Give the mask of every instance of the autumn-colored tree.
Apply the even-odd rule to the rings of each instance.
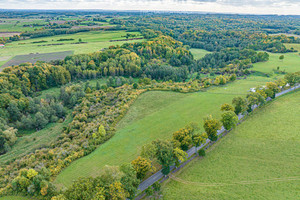
[[[234,107],[229,104],[225,103],[221,106],[221,111],[234,111]]]
[[[217,138],[217,132],[221,127],[221,122],[216,119],[214,119],[211,115],[209,116],[208,117],[204,119],[204,124],[203,126],[207,134],[209,139],[213,141],[215,141]]]
[[[145,177],[146,173],[150,171],[151,169],[151,162],[147,159],[140,156],[139,155],[136,159],[131,162],[131,163],[137,174],[137,178],[141,180],[142,179]]]
[[[119,182],[115,182],[111,184],[108,189],[108,196],[110,200],[125,200],[129,195],[124,189],[121,183]]]

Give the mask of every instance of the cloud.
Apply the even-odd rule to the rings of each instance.
[[[299,14],[300,6],[300,0],[0,0],[0,8],[11,9],[97,9],[120,10],[158,10],[191,11],[198,11],[226,13],[239,13],[262,14]]]

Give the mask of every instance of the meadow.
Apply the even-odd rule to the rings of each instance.
[[[201,92],[186,94],[172,92],[154,91],[143,93],[130,108],[128,112],[122,120],[118,123],[116,134],[108,141],[100,146],[93,152],[89,155],[75,161],[58,175],[55,181],[56,186],[69,186],[73,181],[79,177],[90,176],[97,176],[105,165],[120,165],[123,163],[129,162],[137,157],[140,152],[141,146],[158,138],[163,139],[169,139],[175,131],[183,127],[188,123],[193,121],[202,124],[203,118],[210,114],[219,118],[220,114],[220,106],[224,103],[230,103],[234,96],[245,96],[250,88],[263,85],[272,79],[264,77],[255,77],[253,76],[246,79],[236,81],[227,85],[218,87],[212,87],[205,92]]]
[[[299,91],[280,97],[252,114],[240,125],[208,150],[206,157],[196,159],[191,162],[184,168],[178,172],[172,175],[170,179],[163,184],[163,199],[253,199],[295,199],[299,198],[299,189],[300,179],[299,175],[300,151],[300,138],[299,134],[300,108],[299,103],[300,95]]]
[[[191,48],[190,51],[193,55],[195,60],[196,60],[200,59],[206,55],[206,54],[210,53],[212,53],[208,51],[203,49]]]
[[[252,70],[264,73],[271,73],[272,71],[277,69],[278,66],[279,68],[279,70],[287,72],[294,72],[299,71],[300,63],[300,57],[299,52],[294,52],[296,53],[287,53],[283,54],[273,53],[268,53],[269,55],[269,60],[265,62],[261,62],[253,64],[253,68],[250,69]],[[284,59],[282,60],[278,59],[280,58],[278,57],[282,55],[284,55]],[[295,48],[300,48],[300,44],[298,44],[293,46],[297,47]]]
[[[110,42],[110,40],[119,40],[124,39],[127,32],[123,31],[92,31],[90,32],[84,32],[75,34],[61,35],[32,39],[25,40],[8,43],[4,48],[0,48],[0,64],[8,61],[15,56],[20,55],[42,53],[48,53],[68,51],[72,51],[76,54],[89,53],[96,52],[113,45],[121,45],[124,43],[131,42],[144,41],[142,40],[118,41]],[[61,39],[73,39],[75,40],[63,41],[57,41]],[[133,34],[140,35],[140,32],[130,32]],[[81,43],[79,43],[79,39],[81,39]]]

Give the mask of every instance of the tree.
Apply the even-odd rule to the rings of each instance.
[[[119,182],[115,182],[111,184],[108,189],[108,196],[109,198],[107,199],[114,200],[125,200],[129,195],[124,189],[121,183]]]
[[[21,115],[21,113],[18,107],[18,106],[17,102],[13,100],[13,101],[10,102],[8,106],[7,110],[10,115],[11,120],[15,121],[19,119],[20,119]]]
[[[217,131],[221,128],[221,124],[220,121],[217,120],[212,118],[212,116],[208,116],[208,117],[204,119],[204,126],[203,126],[207,134],[209,139],[212,141],[216,141],[217,137]]]
[[[275,98],[275,94],[279,92],[280,92],[280,90],[277,84],[273,82],[267,82],[266,84],[267,90],[269,90],[272,92],[268,95],[270,96],[268,97]]]
[[[300,81],[300,73],[289,73],[285,75],[284,78],[285,79],[286,79],[290,86],[293,86]]]
[[[222,117],[221,122],[222,122],[224,127],[227,131],[230,130],[230,129],[235,127],[238,122],[238,118],[236,114],[232,111],[228,111],[221,114]]]
[[[66,190],[65,195],[67,199],[82,200],[89,200],[93,198],[95,191],[94,183],[94,179],[90,177],[88,178],[80,178],[73,182],[73,184]]]
[[[175,163],[176,166],[179,166],[181,162],[183,162],[187,159],[188,155],[186,152],[178,148],[175,148],[173,152]]]
[[[133,89],[137,89],[138,88],[138,84],[137,83],[133,83]]]
[[[234,111],[236,114],[237,115],[245,111],[246,111],[247,107],[247,103],[246,103],[245,99],[244,99],[241,97],[235,97],[234,99],[233,97],[232,103],[234,106]]]
[[[121,179],[120,181],[124,188],[129,194],[129,198],[133,199],[135,196],[138,187],[140,182],[138,178],[137,179],[137,174],[135,170],[131,164],[123,164],[120,168],[120,169],[124,174]]]
[[[166,140],[155,140],[154,143],[156,146],[157,151],[156,153],[156,157],[159,163],[164,167],[168,167],[172,164],[174,163],[173,148],[173,146],[171,142]]]
[[[229,104],[225,103],[221,106],[221,111],[234,111],[234,107]]]
[[[284,55],[280,55],[279,58],[279,60],[283,61],[284,57]]]
[[[41,129],[45,127],[47,125],[48,121],[45,117],[41,112],[37,112],[35,115],[35,126],[37,129]]]
[[[148,171],[149,172],[151,169],[151,163],[148,159],[144,158],[140,157],[142,156],[137,156],[139,157],[137,158],[131,162],[132,166],[135,170],[137,175],[137,178],[141,180],[144,178]]]
[[[246,96],[248,104],[248,110],[246,111],[251,112],[252,110],[252,106],[255,105],[263,105],[265,103],[265,99],[260,93],[256,92],[252,92]]]
[[[101,89],[101,85],[100,85],[99,81],[97,81],[96,86],[96,90],[100,90]]]
[[[204,132],[203,134],[199,134],[199,133],[193,135],[192,137],[192,141],[195,147],[195,151],[197,152],[197,147],[198,147],[205,142],[208,137],[206,133]]]

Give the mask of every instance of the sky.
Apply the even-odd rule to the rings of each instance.
[[[228,13],[253,14],[268,14],[291,15],[300,15],[300,0],[0,0],[0,8],[3,9],[79,9],[91,9],[114,10],[146,10],[169,11],[198,11],[205,12]]]

